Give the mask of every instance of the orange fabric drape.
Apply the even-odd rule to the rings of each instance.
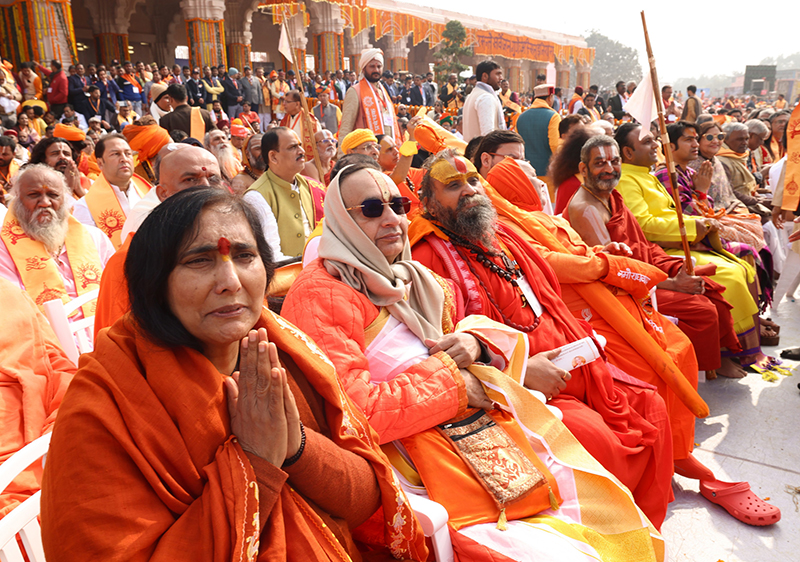
[[[348,559],[343,544],[336,540],[329,515],[319,513],[282,477],[275,476],[283,485],[273,490],[255,476],[254,465],[231,433],[223,377],[203,355],[188,348],[164,348],[137,333],[126,316],[99,337],[92,355],[84,358],[59,413],[44,478],[42,501],[42,537],[48,560],[69,562],[113,554],[108,560],[198,560],[321,561]],[[319,398],[332,441],[345,450],[364,458],[372,468],[381,491],[382,509],[352,533],[355,539],[390,550],[395,557],[425,561],[427,553],[422,533],[385,457],[378,448],[376,434],[337,384],[334,369],[318,348],[286,321],[265,309],[256,327],[264,327],[280,351],[282,362],[298,385],[303,377]],[[280,469],[257,463],[265,477]]]
[[[695,416],[702,418],[709,414],[709,409],[696,390],[666,353],[645,330],[640,322],[635,321],[606,286],[598,281],[590,283],[580,283],[571,285],[578,294],[636,351],[665,382]],[[534,236],[538,242],[553,252],[570,253],[568,249],[554,236],[535,221],[526,217],[526,213],[511,203],[488,184],[483,184],[489,196],[500,214],[510,220],[515,227]]]

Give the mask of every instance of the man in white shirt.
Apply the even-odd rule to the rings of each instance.
[[[500,83],[503,78],[502,68],[494,61],[484,61],[477,65],[476,73],[478,81],[470,95],[466,98],[463,109],[463,139],[468,142],[475,137],[485,135],[493,130],[506,128],[503,114],[502,105],[497,93],[500,88]]]
[[[100,139],[95,148],[95,155],[101,174],[96,180],[87,194],[75,203],[74,215],[81,223],[100,228],[109,238],[116,249],[122,244],[121,232],[129,212],[147,193],[151,187],[148,182],[133,172],[134,166],[133,152],[124,136],[115,132]]]
[[[88,129],[88,125],[85,116],[75,111],[72,105],[68,104],[64,107],[64,111],[60,123],[69,123],[74,121],[80,129],[85,133]]]
[[[298,136],[294,131],[286,127],[277,127],[266,132],[261,140],[262,154],[267,170],[250,186],[243,198],[254,207],[261,221],[265,237],[273,252],[273,259],[277,262],[301,256],[307,239],[316,224],[318,211],[316,207],[310,180],[301,175],[305,164],[305,152]]]

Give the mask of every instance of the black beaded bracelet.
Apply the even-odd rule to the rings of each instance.
[[[304,427],[300,420],[301,439],[301,443],[297,452],[291,457],[285,460],[282,466],[282,468],[288,467],[296,463],[300,458],[304,450],[306,442],[306,436],[305,432]]]

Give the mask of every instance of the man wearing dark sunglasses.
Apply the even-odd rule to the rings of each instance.
[[[276,262],[301,256],[307,238],[323,216],[322,203],[324,196],[324,186],[314,180],[301,175],[305,165],[305,152],[297,134],[287,127],[277,127],[266,132],[261,139],[261,154],[267,169],[250,187],[243,197],[255,208],[260,218],[265,237],[271,246]]]

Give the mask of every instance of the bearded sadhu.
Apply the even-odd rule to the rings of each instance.
[[[40,308],[50,300],[61,299],[65,302],[98,288],[104,266],[115,251],[111,243],[100,229],[82,224],[69,213],[69,191],[63,174],[44,164],[30,164],[20,170],[11,193],[13,198],[3,219],[0,235],[0,276],[24,289]],[[70,321],[94,315],[96,305],[92,302],[77,310]]]

